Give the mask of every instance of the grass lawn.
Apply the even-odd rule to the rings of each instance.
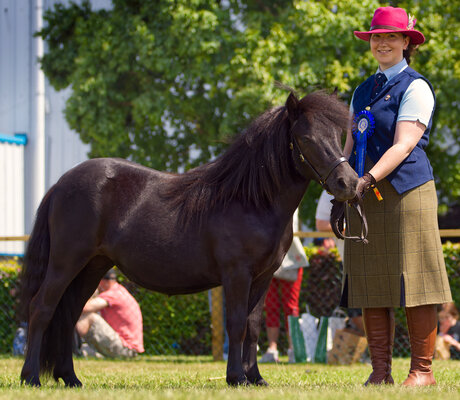
[[[133,399],[248,399],[252,400],[265,399],[287,400],[292,399],[337,399],[342,400],[357,399],[388,400],[405,399],[423,400],[444,399],[451,400],[460,399],[460,361],[434,361],[434,370],[438,385],[434,387],[418,388],[404,388],[399,385],[365,388],[361,385],[367,378],[370,372],[370,366],[361,364],[350,366],[331,366],[316,364],[262,364],[260,368],[262,375],[271,385],[267,388],[251,387],[229,388],[225,382],[226,362],[212,362],[209,357],[140,357],[136,360],[125,361],[88,360],[75,359],[76,372],[84,386],[80,389],[66,389],[61,383],[57,384],[52,380],[42,379],[42,389],[20,386],[19,379],[22,362],[20,358],[4,357],[0,360],[0,398],[16,400],[29,399],[129,400]],[[393,375],[397,383],[401,383],[406,377],[409,366],[409,359],[395,359],[393,367]]]

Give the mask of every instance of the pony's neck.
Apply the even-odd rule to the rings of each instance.
[[[274,203],[275,207],[279,209],[281,214],[285,214],[287,216],[292,216],[295,210],[298,208],[301,201],[310,182],[310,179],[303,178],[294,180],[284,183]]]

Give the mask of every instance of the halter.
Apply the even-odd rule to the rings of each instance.
[[[335,199],[331,201],[333,205],[331,212],[330,220],[332,229],[334,233],[338,238],[343,239],[349,239],[355,242],[361,242],[364,244],[368,243],[367,237],[368,233],[368,225],[366,216],[364,212],[363,200],[359,195],[355,195],[357,196],[351,201],[340,202]],[[341,234],[344,229],[345,209],[347,204],[351,207],[355,208],[361,221],[361,231],[359,235],[353,236],[348,236]]]
[[[341,210],[341,215],[334,218],[335,220],[331,223],[333,230],[337,237],[344,239],[350,239],[356,242],[362,242],[363,244],[367,244],[368,227],[367,220],[364,210],[362,199],[358,195],[350,201],[345,201]],[[290,142],[289,146],[291,151],[294,150],[294,144],[299,154],[299,158],[300,162],[307,165],[311,169],[321,185],[329,194],[331,194],[326,186],[326,182],[333,170],[339,165],[344,162],[349,162],[344,156],[338,158],[331,163],[324,174],[321,176],[312,164],[303,154],[295,136],[292,132],[298,121],[297,119],[292,125],[290,130],[293,141]],[[357,210],[361,223],[361,231],[359,236],[346,236],[341,233],[340,224],[343,230],[343,221],[345,212],[344,207],[347,204]]]

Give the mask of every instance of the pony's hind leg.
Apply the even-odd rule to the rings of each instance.
[[[253,282],[249,296],[249,313],[247,325],[247,330],[243,346],[243,366],[248,382],[260,386],[268,386],[268,383],[264,380],[259,371],[257,361],[257,345],[262,323],[264,301],[266,292],[271,280],[271,275],[268,279],[258,280],[257,282]]]
[[[105,273],[114,264],[111,260],[105,257],[94,257],[72,282],[68,288],[68,292],[73,294],[74,301],[68,312],[71,319],[71,325],[73,329],[81,314],[83,308],[87,301],[95,291],[101,279]],[[57,358],[53,373],[53,376],[56,381],[62,379],[67,387],[80,387],[81,383],[77,377],[74,370],[72,341],[69,341],[64,349],[61,356]]]
[[[49,372],[47,363],[41,360],[43,337],[53,316],[59,301],[67,286],[67,282],[56,282],[54,278],[47,275],[44,280],[37,293],[33,298],[29,307],[29,319],[27,348],[25,362],[21,374],[21,382],[34,386],[40,386],[40,371],[42,367]]]
[[[38,291],[31,301],[29,308],[29,320],[27,350],[25,361],[21,374],[21,382],[35,386],[40,386],[40,372],[52,373],[57,363],[65,357],[66,351],[71,348],[73,328],[72,321],[72,310],[75,310],[75,304],[79,295],[77,285],[71,283],[87,263],[88,258],[83,256],[65,257],[61,255],[59,263],[55,263],[56,256],[51,256],[45,277]],[[68,384],[74,386],[81,386],[81,382],[75,376],[72,363],[68,372]],[[57,254],[52,250],[50,254]]]

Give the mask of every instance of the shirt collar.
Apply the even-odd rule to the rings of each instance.
[[[406,68],[408,67],[408,65],[405,58],[403,58],[400,62],[389,68],[384,71],[380,71],[380,67],[378,68],[376,73],[384,73],[387,79],[387,83],[389,81]]]

